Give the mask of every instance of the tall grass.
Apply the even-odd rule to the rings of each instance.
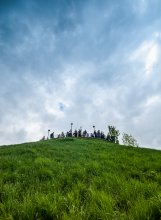
[[[13,220],[19,219],[30,220],[41,219],[45,220],[56,219],[67,219],[71,220],[92,219],[128,219],[132,220],[157,219],[161,219],[161,155],[160,151],[146,149],[127,147],[109,143],[101,140],[89,139],[80,139],[68,138],[66,139],[57,139],[26,144],[17,145],[6,147],[1,147],[0,152],[0,219]]]

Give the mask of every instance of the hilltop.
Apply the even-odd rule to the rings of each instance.
[[[44,219],[48,220],[53,219],[68,219],[72,220],[89,219],[149,219],[161,219],[161,152],[156,150],[130,147],[109,143],[105,140],[101,140],[88,138],[62,138],[17,145],[13,145],[0,148],[0,219],[25,219],[27,220]]]

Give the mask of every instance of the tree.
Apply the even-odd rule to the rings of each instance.
[[[124,145],[128,146],[139,147],[139,145],[136,139],[131,135],[124,133],[123,132],[123,136],[122,140]]]
[[[119,139],[118,138],[120,134],[119,130],[116,130],[116,127],[112,126],[108,126],[109,131],[108,132],[107,136],[107,140],[110,142],[119,144]]]

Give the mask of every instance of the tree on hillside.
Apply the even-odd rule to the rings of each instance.
[[[139,147],[139,145],[136,139],[131,135],[129,135],[125,133],[123,133],[123,137],[122,140],[124,145],[128,146]]]
[[[120,144],[119,143],[119,142],[118,138],[120,134],[119,130],[115,129],[117,128],[113,126],[108,126],[109,131],[108,132],[107,137],[107,141],[114,143]]]

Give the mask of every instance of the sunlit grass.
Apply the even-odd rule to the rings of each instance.
[[[71,220],[88,219],[151,219],[161,219],[161,152],[155,150],[127,147],[109,143],[105,141],[92,139],[76,139],[68,138],[66,139],[57,139],[0,148],[0,219],[12,220],[23,219],[29,220],[42,219],[67,219]]]

